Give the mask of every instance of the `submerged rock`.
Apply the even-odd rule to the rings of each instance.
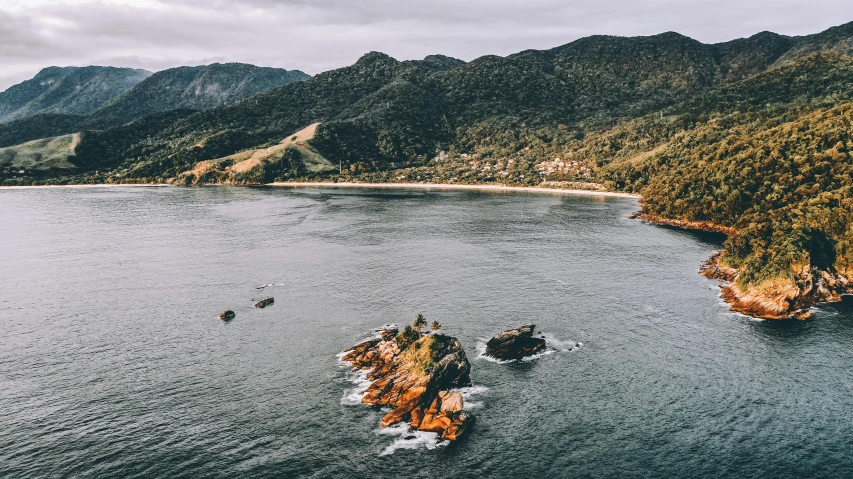
[[[220,319],[227,321],[232,319],[236,316],[233,310],[227,310],[220,314]]]
[[[342,360],[357,369],[368,370],[367,378],[373,381],[363,394],[362,403],[379,406],[389,406],[394,408],[381,419],[381,426],[385,427],[402,422],[408,422],[413,429],[439,433],[443,439],[456,440],[468,430],[474,418],[463,411],[464,403],[461,394],[449,390],[455,388],[469,386],[471,366],[459,341],[455,338],[442,334],[425,335],[410,327],[400,333],[395,327],[386,327],[379,331],[381,337],[364,342],[346,350]]]
[[[510,329],[495,336],[486,344],[486,355],[503,360],[516,360],[533,355],[545,349],[546,343],[544,339],[533,337],[535,325],[531,324],[514,329]]]
[[[253,306],[256,308],[264,308],[274,303],[274,298],[270,297],[262,300],[258,302]]]

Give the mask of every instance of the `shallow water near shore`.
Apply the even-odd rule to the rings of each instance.
[[[844,477],[853,473],[853,301],[819,307],[811,321],[757,321],[728,311],[714,282],[697,275],[698,266],[720,247],[719,239],[651,225],[626,218],[638,208],[634,199],[496,192],[298,188],[116,188],[0,190],[0,316],[0,476],[5,477],[621,477]],[[417,312],[444,324],[445,332],[460,338],[473,365],[474,390],[466,392],[477,421],[469,437],[440,447],[406,433],[379,429],[382,412],[351,401],[354,385],[336,356],[386,323],[408,323]],[[478,343],[502,330],[532,322],[557,345],[580,343],[528,361],[501,364],[478,357]],[[264,309],[252,309],[253,302],[273,295],[276,303]],[[225,308],[236,311],[236,319],[226,323],[217,317]]]

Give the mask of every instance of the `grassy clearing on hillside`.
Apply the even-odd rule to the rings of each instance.
[[[70,160],[74,155],[75,148],[80,140],[80,133],[32,141],[23,144],[0,149],[0,168],[10,170],[23,170],[27,171],[36,170],[44,170],[62,168],[68,169],[76,167]]]
[[[224,183],[245,184],[262,184],[284,179],[291,179],[336,170],[335,166],[320,154],[310,143],[315,136],[319,123],[314,123],[288,136],[280,142],[272,146],[243,151],[221,158],[199,162],[192,170],[185,171],[178,176],[175,182],[181,184]]]

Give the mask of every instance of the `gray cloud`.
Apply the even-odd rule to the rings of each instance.
[[[853,4],[847,0],[815,0],[809,3],[798,0],[727,0],[687,2],[683,0],[600,0],[596,2],[548,0],[357,0],[141,0],[133,2],[112,0],[11,0],[12,6],[0,6],[0,90],[50,65],[107,64],[157,70],[180,65],[202,64],[217,61],[236,61],[295,69],[315,73],[350,64],[367,51],[380,50],[400,59],[420,58],[436,52],[469,60],[485,54],[504,55],[529,48],[551,48],[591,34],[642,35],[674,30],[705,42],[724,41],[768,30],[791,35],[810,34],[853,19]]]

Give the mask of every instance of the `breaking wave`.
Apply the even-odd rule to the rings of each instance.
[[[430,450],[448,445],[451,441],[441,440],[438,433],[418,431],[409,429],[409,425],[405,423],[399,423],[389,427],[381,428],[376,432],[381,435],[398,436],[392,443],[383,449],[379,455],[382,456],[390,455],[399,450],[425,449]]]

